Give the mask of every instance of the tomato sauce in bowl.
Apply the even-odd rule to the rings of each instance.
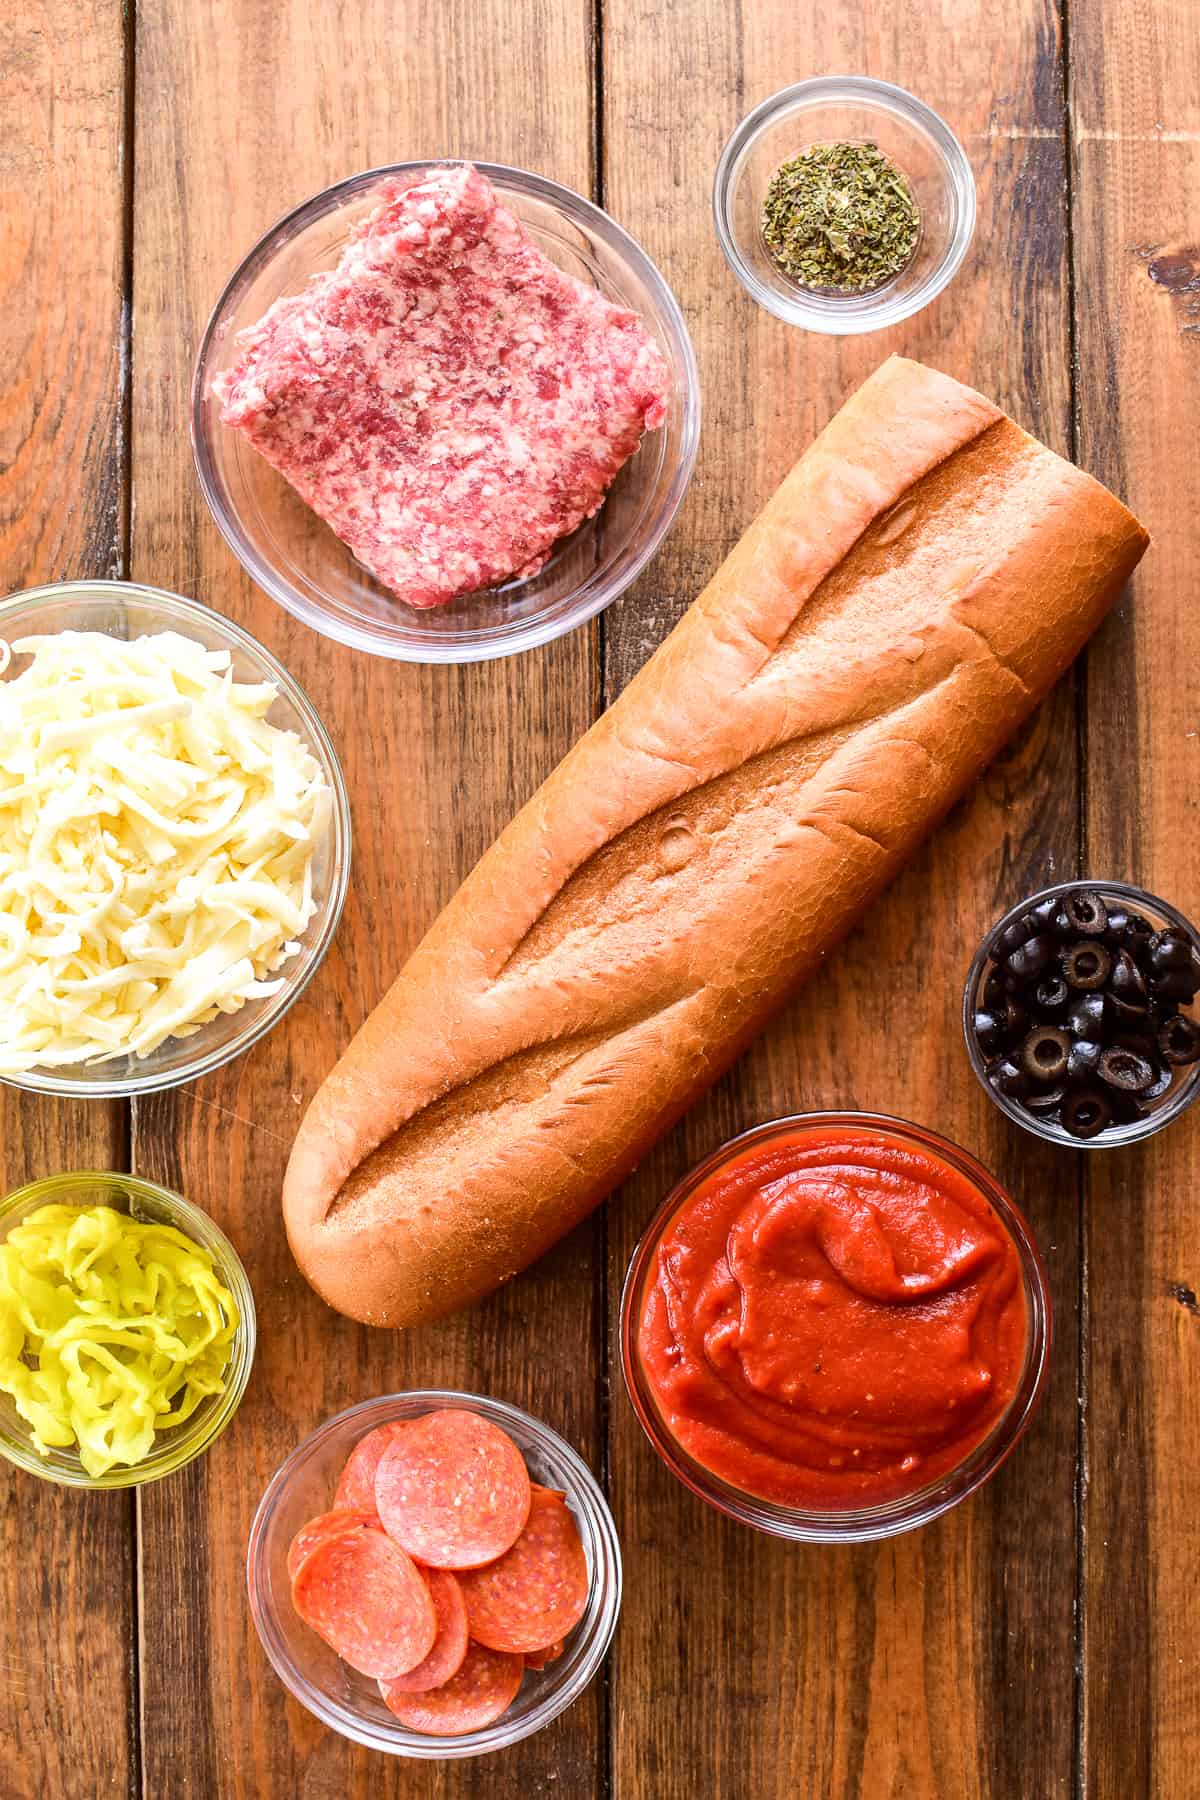
[[[635,1254],[622,1304],[625,1366],[631,1397],[651,1440],[676,1474],[712,1503],[767,1530],[796,1537],[875,1537],[925,1522],[985,1480],[1019,1437],[1040,1389],[1048,1343],[1048,1303],[1040,1264],[1021,1217],[985,1170],[953,1145],[901,1121],[862,1115],[815,1115],[762,1126],[725,1146],[687,1177],[666,1203]]]

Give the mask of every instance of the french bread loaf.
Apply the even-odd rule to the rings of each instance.
[[[1073,659],[1140,558],[1148,538],[1133,516],[1099,484],[1025,434],[988,400],[933,369],[893,357],[851,398],[800,460],[669,638],[511,823],[446,908],[312,1101],[291,1156],[283,1194],[287,1232],[300,1269],[332,1306],[377,1326],[413,1326],[473,1302],[529,1263],[587,1213],[719,1074],[855,921]]]

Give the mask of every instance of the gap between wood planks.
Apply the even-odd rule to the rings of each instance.
[[[596,1438],[600,1457],[599,1480],[606,1497],[612,1501],[610,1358],[613,1352],[610,1313],[608,1208],[605,1202],[598,1210],[597,1294],[595,1309],[597,1325],[596,1366]],[[602,210],[605,203],[604,27],[604,0],[592,0],[592,199]],[[603,1660],[600,1676],[601,1692],[599,1711],[598,1778],[604,1800],[613,1800],[615,1762],[612,1651]],[[596,668],[594,715],[597,719],[611,701],[608,689],[606,612],[598,615],[595,646]]]
[[[1126,144],[1131,143],[1200,143],[1200,132],[1169,130],[1161,127],[1151,131],[1125,133],[1114,129],[1095,129],[1073,126],[1068,143],[1100,142]],[[1002,126],[991,124],[985,136],[988,141],[999,140],[1025,142],[1056,141],[1062,137],[1062,131],[1043,127],[1024,128],[1019,126]]]
[[[133,293],[135,170],[135,112],[137,0],[122,0],[121,11],[123,33],[121,161],[122,179],[122,234],[119,425],[120,437],[118,451],[121,475],[118,503],[118,567],[111,572],[119,579],[130,578],[133,518],[132,449],[133,406]],[[128,1648],[127,1729],[130,1800],[142,1800],[145,1788],[142,1749],[142,1663],[143,1611],[141,1603],[141,1543],[138,1487],[128,1489],[132,1634]],[[135,1101],[121,1104],[121,1170],[132,1173]]]
[[[1075,1546],[1072,1679],[1073,1683],[1072,1756],[1076,1800],[1086,1800],[1085,1737],[1084,1625],[1087,1600],[1087,1574],[1085,1532],[1088,1442],[1087,1437],[1088,1243],[1085,1229],[1086,1173],[1085,1152],[1074,1152],[1078,1250],[1075,1477],[1073,1494]],[[1059,42],[1062,96],[1061,130],[1065,179],[1064,218],[1067,306],[1069,425],[1068,451],[1073,463],[1078,461],[1080,417],[1074,217],[1076,182],[1071,55],[1070,0],[1059,0],[1060,37]],[[1087,789],[1087,646],[1072,671],[1076,733],[1076,762],[1077,878],[1084,878],[1088,846]]]

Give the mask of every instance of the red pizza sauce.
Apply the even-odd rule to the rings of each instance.
[[[928,1148],[875,1127],[835,1124],[797,1127],[753,1141],[708,1172],[666,1225],[642,1297],[637,1354],[663,1421],[685,1451],[712,1474],[746,1493],[797,1509],[850,1509],[894,1501],[923,1488],[959,1465],[1000,1420],[1020,1381],[1026,1354],[1027,1306],[1018,1246],[986,1196],[965,1174]]]

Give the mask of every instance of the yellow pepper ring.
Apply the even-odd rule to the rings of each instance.
[[[76,1444],[84,1471],[95,1478],[116,1465],[135,1466],[149,1454],[156,1432],[187,1420],[206,1397],[221,1394],[240,1315],[232,1295],[219,1279],[211,1255],[173,1226],[137,1220],[103,1204],[86,1209],[49,1203],[30,1215],[0,1243],[0,1389],[12,1397],[40,1455]]]

